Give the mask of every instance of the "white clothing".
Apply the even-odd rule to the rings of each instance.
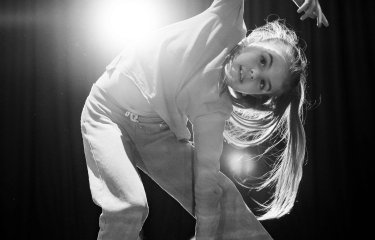
[[[116,68],[135,83],[154,109],[176,135],[178,139],[190,139],[190,134],[186,126],[187,118],[193,123],[198,116],[207,115],[216,112],[221,113],[224,120],[228,118],[232,110],[231,102],[228,94],[223,94],[220,98],[218,85],[221,65],[228,51],[240,41],[246,35],[246,29],[243,19],[243,0],[217,0],[205,11],[189,19],[165,27],[147,37],[144,42],[129,46],[107,66],[107,71]]]

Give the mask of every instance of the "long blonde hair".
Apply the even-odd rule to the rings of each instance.
[[[234,110],[230,118],[226,123],[224,135],[227,142],[238,147],[244,147],[257,146],[261,144],[271,142],[271,145],[263,154],[274,148],[280,141],[285,143],[285,147],[277,157],[271,171],[266,174],[266,179],[256,188],[260,190],[267,187],[273,187],[274,191],[272,196],[267,202],[260,205],[264,213],[257,218],[260,220],[278,218],[290,212],[294,204],[302,174],[302,169],[305,156],[306,139],[303,124],[303,107],[305,99],[306,66],[307,62],[302,48],[298,46],[298,38],[295,32],[286,27],[283,21],[279,20],[275,20],[255,29],[231,51],[223,63],[221,87],[222,93],[229,90],[226,83],[225,65],[231,62],[243,48],[254,42],[271,41],[278,43],[284,43],[288,50],[287,53],[291,61],[289,70],[290,74],[290,78],[285,86],[282,94],[278,96],[253,96],[231,95]],[[275,141],[276,137],[279,141]]]

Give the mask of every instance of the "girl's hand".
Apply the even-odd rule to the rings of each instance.
[[[316,18],[317,20],[317,27],[321,27],[322,24],[328,28],[329,24],[325,16],[322,11],[321,7],[318,0],[293,0],[299,8],[298,8],[297,12],[299,13],[304,12],[300,19],[304,20],[309,17],[313,19]]]

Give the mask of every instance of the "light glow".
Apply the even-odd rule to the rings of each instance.
[[[244,177],[252,175],[256,166],[255,165],[255,160],[251,158],[252,157],[248,155],[240,152],[233,152],[228,156],[227,163],[228,167],[232,174],[239,177]]]
[[[148,33],[160,26],[161,12],[159,11],[155,1],[149,0],[93,0],[90,4],[90,9],[88,18],[90,25],[90,35],[89,37],[101,46],[103,46],[108,50],[122,48],[128,41],[136,41],[147,36]]]

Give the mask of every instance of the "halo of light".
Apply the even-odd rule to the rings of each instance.
[[[239,152],[234,152],[230,154],[229,155],[227,159],[227,165],[230,172],[236,176],[243,177],[251,175],[255,170],[256,166],[255,160],[254,160],[247,154],[246,154]]]
[[[161,14],[155,1],[147,0],[95,0],[90,3],[89,15],[88,18],[90,30],[89,33],[89,38],[97,44],[109,50],[122,48],[127,42],[143,38],[151,31],[157,28],[160,24]]]

